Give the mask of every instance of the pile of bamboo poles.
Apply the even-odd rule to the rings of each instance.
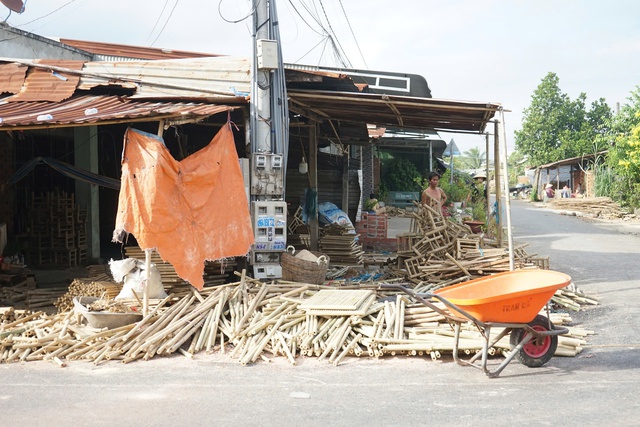
[[[47,360],[63,366],[70,360],[86,360],[98,364],[111,360],[118,360],[125,363],[178,353],[190,358],[201,351],[227,353],[243,365],[282,356],[295,365],[300,357],[314,357],[338,365],[346,356],[425,355],[435,359],[453,351],[453,331],[440,315],[392,291],[378,291],[378,299],[364,315],[335,316],[311,315],[299,307],[301,303],[321,289],[336,289],[331,287],[287,282],[262,283],[243,276],[239,282],[205,289],[202,293],[195,290],[180,298],[171,295],[153,305],[150,313],[139,322],[110,330],[98,330],[85,326],[73,310],[49,316],[42,312],[18,311],[2,316],[0,328],[0,362]],[[584,338],[589,332],[575,328],[570,335],[562,338],[562,348],[558,355],[575,355],[585,343]],[[469,323],[460,342],[460,352],[477,352],[482,347],[482,335]],[[492,352],[498,353],[510,350],[508,341],[496,345]]]
[[[65,312],[73,309],[73,297],[87,296],[108,299],[116,298],[123,286],[111,281],[98,281],[86,279],[75,279],[67,288],[63,288],[64,292],[55,299],[49,301],[49,305],[57,306],[58,312]]]
[[[114,281],[111,273],[109,264],[97,264],[95,265],[87,265],[86,268],[88,278],[94,281]]]
[[[583,305],[597,305],[598,301],[594,298],[587,296],[580,290],[574,287],[573,289],[567,288],[559,289],[551,299],[552,303],[558,306],[575,311],[579,311]]]
[[[31,276],[25,280],[19,283],[10,286],[6,286],[0,287],[0,300],[3,304],[11,306],[15,306],[22,303],[26,301],[29,291],[35,289],[36,286],[35,281]]]
[[[548,206],[554,209],[571,211],[575,212],[579,212],[584,215],[596,218],[607,218],[612,219],[624,217],[627,213],[622,209],[620,205],[608,197],[596,197],[594,198],[556,198],[548,200]]]
[[[65,295],[68,289],[65,285],[64,287],[44,288],[35,289],[27,291],[26,306],[29,309],[33,309],[54,306],[54,302]]]

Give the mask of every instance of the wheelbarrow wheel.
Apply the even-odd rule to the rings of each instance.
[[[534,338],[526,344],[523,347],[515,356],[518,361],[524,365],[530,367],[540,367],[547,363],[554,355],[558,344],[558,338],[556,334],[552,336],[545,336],[538,338]],[[534,330],[540,332],[550,331],[555,328],[548,318],[542,315],[537,315],[533,321],[528,324]],[[525,329],[513,329],[510,335],[510,345],[512,350],[520,343],[526,334]]]

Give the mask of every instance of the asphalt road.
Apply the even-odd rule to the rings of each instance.
[[[179,356],[129,364],[111,363],[98,366],[84,362],[71,362],[65,369],[46,362],[0,365],[0,426],[182,426],[256,426],[380,426],[469,425],[482,426],[511,425],[628,426],[640,424],[640,338],[637,331],[640,288],[640,238],[633,227],[589,222],[547,211],[523,202],[514,202],[512,219],[516,243],[528,243],[527,252],[550,257],[551,268],[570,274],[579,287],[600,300],[601,305],[573,315],[575,322],[598,333],[588,338],[589,346],[578,357],[553,359],[542,368],[531,369],[512,361],[498,379],[489,379],[477,370],[458,366],[448,357],[435,362],[421,357],[352,358],[337,367],[314,359],[302,359],[298,366],[291,366],[284,358],[244,367],[224,354],[198,355],[193,361]]]

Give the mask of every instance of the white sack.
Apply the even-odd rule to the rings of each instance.
[[[124,281],[123,289],[114,299],[131,299],[135,298],[133,291],[137,294],[139,298],[143,296],[145,283],[146,281],[148,288],[148,297],[152,299],[164,298],[167,296],[162,285],[161,276],[155,264],[151,264],[150,272],[148,282],[146,280],[145,262],[133,258],[129,258],[124,260],[118,261],[110,260],[110,266],[114,279],[119,282]],[[120,274],[131,266],[134,267],[122,276],[116,277],[116,272]]]

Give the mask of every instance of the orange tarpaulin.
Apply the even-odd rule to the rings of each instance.
[[[179,162],[173,158],[160,137],[133,129],[126,130],[122,166],[122,175],[114,237],[114,241],[122,241],[125,233],[133,234],[142,249],[156,249],[163,260],[171,263],[180,277],[199,289],[203,287],[204,261],[246,255],[254,241],[244,183],[234,143],[232,131],[228,122],[206,147]]]

